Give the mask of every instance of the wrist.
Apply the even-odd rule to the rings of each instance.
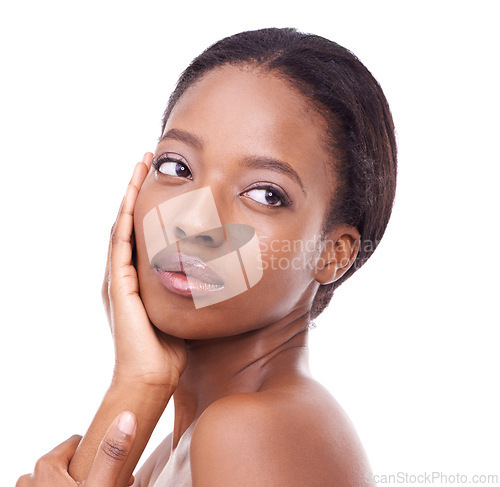
[[[136,370],[129,370],[131,367],[122,367],[115,363],[112,380],[112,384],[119,384],[128,387],[135,387],[156,390],[164,389],[173,393],[177,387],[179,380],[179,375],[173,371],[169,373],[162,371],[161,373],[153,372],[140,372]]]
[[[108,390],[109,394],[116,396],[141,398],[146,403],[162,405],[166,406],[176,388],[177,384],[173,385],[168,382],[163,383],[157,382],[134,378],[123,374],[119,374],[115,372],[112,379],[111,384]]]

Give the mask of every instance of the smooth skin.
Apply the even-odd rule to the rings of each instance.
[[[116,486],[125,487],[161,414],[173,395],[175,404],[174,429],[137,473],[134,486],[166,486],[223,487],[268,485],[285,487],[362,485],[371,468],[350,421],[330,393],[312,378],[308,366],[308,311],[319,285],[336,281],[351,267],[359,247],[359,234],[354,227],[339,224],[322,241],[319,237],[331,197],[338,188],[325,143],[326,123],[303,96],[282,79],[253,67],[227,66],[210,71],[182,95],[171,114],[155,156],[173,152],[187,164],[192,177],[168,176],[151,167],[153,154],[148,153],[136,167],[112,231],[103,295],[115,342],[116,359],[113,381],[90,427],[71,460],[68,473],[79,482],[87,478],[107,426],[120,411],[129,410],[137,415],[137,430],[133,449],[125,462]],[[207,185],[211,188],[222,222],[253,225],[259,237],[265,274],[256,286],[229,300],[196,310],[191,298],[172,293],[160,284],[149,264],[142,228],[143,216],[159,202]],[[291,205],[269,205],[263,197],[262,183],[270,183],[288,196]],[[297,268],[272,266],[279,257],[304,264]],[[292,249],[272,243],[315,242],[313,246]],[[275,164],[262,164],[270,160],[286,162],[296,175]],[[196,214],[178,222],[181,229],[194,223]]]

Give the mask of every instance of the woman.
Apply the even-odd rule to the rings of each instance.
[[[89,478],[87,485],[126,485],[145,446],[168,401],[173,397],[175,406],[174,429],[137,473],[134,485],[183,486],[296,486],[362,485],[370,475],[369,464],[349,419],[328,392],[310,376],[307,359],[307,328],[327,305],[335,289],[363,264],[377,246],[388,222],[394,198],[396,175],[396,147],[391,113],[379,84],[353,54],[329,40],[288,29],[262,29],[225,38],[198,56],[182,75],[165,111],[161,136],[154,155],[148,152],[136,167],[112,231],[103,294],[115,342],[116,360],[112,383],[84,439],[73,439],[37,465],[34,476],[20,478],[19,485],[75,485],[70,476],[50,477],[46,471],[68,472],[77,483]],[[119,467],[106,466],[106,458],[121,459]],[[113,420],[123,410],[134,412]]]

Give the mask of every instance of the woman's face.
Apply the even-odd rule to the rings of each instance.
[[[156,150],[154,163],[139,193],[134,216],[134,227],[137,249],[137,267],[141,296],[152,323],[165,333],[188,339],[230,336],[263,327],[292,314],[303,314],[308,310],[319,284],[315,279],[320,252],[318,245],[323,219],[335,187],[329,166],[329,155],[325,146],[325,123],[322,117],[308,105],[303,96],[279,78],[251,67],[226,66],[209,72],[185,92],[174,107]],[[254,234],[246,270],[246,288],[225,297],[217,280],[211,273],[210,266],[218,258],[227,256],[232,237],[236,246],[249,242]],[[231,285],[231,267],[240,274],[245,262],[233,252],[229,270],[222,278],[227,290]],[[195,271],[194,288],[190,288],[187,277],[181,271],[191,264]],[[163,229],[165,251],[157,253],[161,248],[153,228]],[[164,217],[164,228],[151,226],[150,220]],[[218,259],[226,264],[231,259]],[[196,297],[201,288],[201,298]]]

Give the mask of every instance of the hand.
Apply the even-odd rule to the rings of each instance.
[[[136,418],[132,413],[124,412],[117,416],[108,429],[100,445],[91,468],[88,479],[78,485],[68,473],[69,464],[81,439],[79,435],[73,436],[39,459],[35,467],[34,473],[25,475],[18,479],[15,487],[114,487],[121,471],[122,467],[130,452],[135,438],[136,428]],[[128,482],[129,487],[133,484],[134,480],[133,475]]]
[[[149,385],[169,386],[175,389],[179,378],[186,366],[187,354],[184,340],[169,336],[154,327],[150,321],[140,296],[137,273],[132,261],[134,240],[133,227],[133,215],[137,196],[151,166],[153,154],[146,153],[142,162],[137,164],[123,200],[116,220],[112,228],[108,252],[108,257],[102,291],[102,295],[115,343],[115,381],[139,381]]]

